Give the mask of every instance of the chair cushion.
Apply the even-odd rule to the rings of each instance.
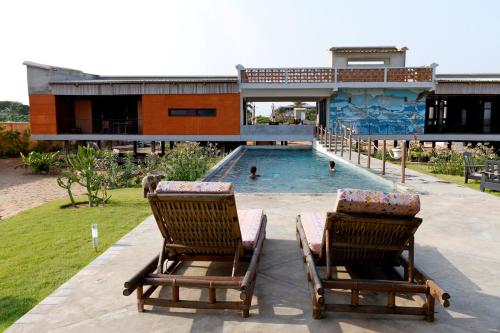
[[[419,196],[414,194],[398,193],[380,192],[368,190],[352,189],[338,189],[335,207],[335,212],[373,214],[397,216],[413,217],[420,211],[420,203]]]
[[[156,189],[156,193],[201,193],[224,194],[233,194],[233,188],[232,183],[216,182],[201,182],[179,181],[162,181],[158,183]]]
[[[310,250],[314,253],[319,255],[321,250],[323,238],[324,231],[326,222],[326,213],[312,212],[300,213],[300,220],[303,227],[304,231]]]
[[[253,250],[257,243],[258,237],[262,222],[263,213],[263,209],[250,209],[242,210],[238,209],[237,211],[243,247],[248,250]]]

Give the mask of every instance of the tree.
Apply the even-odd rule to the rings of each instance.
[[[253,124],[255,120],[253,119],[255,115],[255,103],[246,103],[246,123],[249,124]]]
[[[29,121],[29,106],[23,104],[19,102],[11,101],[0,101],[0,121]]]
[[[268,124],[270,120],[269,117],[259,115],[259,116],[256,117],[256,123],[259,124]]]

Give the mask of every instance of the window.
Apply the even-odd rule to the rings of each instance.
[[[348,66],[383,66],[385,65],[385,61],[383,60],[359,60],[349,59],[348,62]]]
[[[492,103],[490,102],[484,102],[484,106],[483,123],[483,132],[486,133],[490,133],[491,129],[491,113]]]
[[[216,109],[211,109],[205,108],[207,109],[169,109],[168,111],[168,115],[172,117],[215,117],[216,115]]]

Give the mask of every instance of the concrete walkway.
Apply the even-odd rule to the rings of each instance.
[[[155,309],[142,313],[137,312],[135,296],[125,297],[121,295],[123,283],[157,253],[160,247],[160,238],[153,220],[149,218],[14,324],[7,332],[177,332],[339,332],[500,332],[500,198],[448,183],[409,170],[407,181],[409,189],[421,194],[423,224],[416,234],[416,263],[451,294],[451,307],[446,310],[437,304],[436,322],[430,324],[416,317],[327,313],[324,319],[318,321],[311,319],[311,304],[301,257],[295,236],[295,216],[302,211],[327,211],[333,206],[334,196],[254,195],[237,195],[238,208],[263,208],[268,216],[268,229],[250,318],[243,319],[239,313],[230,311]],[[388,177],[397,178],[398,168],[388,164]],[[374,160],[371,166],[378,167]]]

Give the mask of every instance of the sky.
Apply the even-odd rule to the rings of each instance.
[[[287,0],[196,0],[131,1],[127,0],[43,1],[0,1],[0,100],[13,100],[28,103],[26,72],[22,62],[26,60],[52,65],[79,69],[85,72],[106,75],[236,75],[235,65],[241,64],[247,67],[329,67],[328,49],[333,46],[362,46],[387,45],[408,46],[407,65],[418,66],[439,63],[438,73],[489,72],[500,73],[500,1],[496,0],[420,0],[416,1],[370,0],[307,0],[303,1]],[[261,115],[269,105],[259,105]]]

